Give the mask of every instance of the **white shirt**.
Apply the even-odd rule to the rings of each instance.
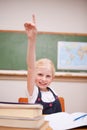
[[[41,91],[41,94],[42,98],[41,99],[45,102],[53,102],[55,100],[54,96],[51,91]],[[31,97],[28,92],[27,90],[27,96],[29,100],[29,103],[35,103],[36,100],[38,96],[39,90],[38,92],[38,88],[39,87],[35,86],[34,87],[33,95]],[[53,89],[52,91],[55,93]]]

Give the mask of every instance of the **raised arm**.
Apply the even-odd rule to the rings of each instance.
[[[37,30],[35,22],[35,17],[33,14],[32,19],[33,22],[31,23],[25,23],[24,25],[25,29],[28,39],[27,55],[27,66],[28,70],[27,79],[27,86],[29,94],[30,95],[32,95],[34,87],[35,81],[35,66],[36,56],[35,52],[36,48],[36,42]]]

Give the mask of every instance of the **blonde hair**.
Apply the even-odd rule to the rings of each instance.
[[[42,59],[40,59],[36,61],[36,68],[39,66],[43,66],[48,63],[51,67],[52,71],[53,78],[55,75],[55,68],[53,63],[50,59],[44,58]]]

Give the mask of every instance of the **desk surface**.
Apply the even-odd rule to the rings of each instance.
[[[87,126],[83,126],[85,127],[81,127],[72,129],[73,130],[87,130]]]
[[[0,130],[52,130],[52,128],[47,124],[49,123],[46,123],[44,128],[42,127],[38,129],[33,129],[29,128],[25,129],[27,128],[16,128],[8,127],[4,127],[0,126]],[[87,130],[87,127],[81,127],[72,129],[70,130]]]
[[[0,126],[0,130],[43,130],[43,129],[31,129],[29,128],[29,129],[24,129],[24,128],[16,128],[14,129],[14,128],[11,128],[9,127],[7,128],[7,127],[2,127]],[[87,128],[84,128],[84,127],[83,128],[75,128],[75,129],[71,129],[71,130],[87,130]],[[44,130],[52,130],[52,128],[49,127],[45,129]],[[10,128],[10,129],[9,128]]]

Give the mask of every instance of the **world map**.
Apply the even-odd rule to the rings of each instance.
[[[57,63],[57,69],[72,70],[87,70],[87,42],[71,42],[59,41],[58,44]]]

